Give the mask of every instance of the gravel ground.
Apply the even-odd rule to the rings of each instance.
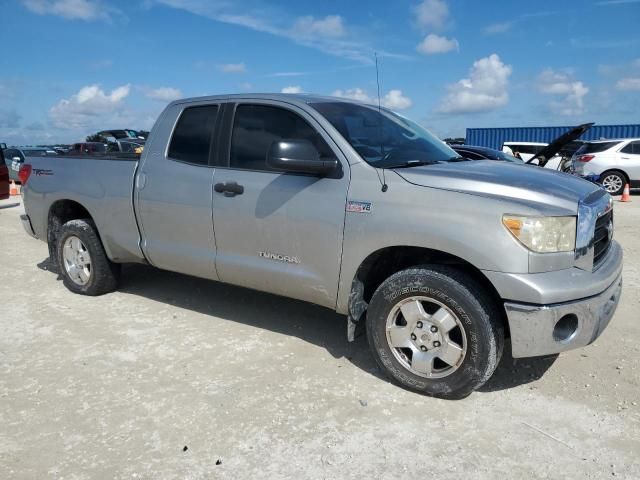
[[[120,291],[96,299],[71,294],[48,268],[46,245],[25,235],[18,221],[23,208],[16,199],[0,201],[0,332],[0,478],[131,479],[358,478],[464,478],[640,478],[640,274],[640,195],[630,203],[616,203],[616,237],[625,249],[624,291],[618,311],[602,337],[589,347],[550,358],[515,360],[505,355],[494,377],[482,390],[461,401],[445,401],[413,394],[390,384],[379,374],[362,335],[351,345],[345,341],[345,320],[331,311],[300,302],[140,266],[126,266]]]

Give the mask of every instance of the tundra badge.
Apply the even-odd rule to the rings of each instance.
[[[258,252],[260,257],[273,260],[289,263],[295,264],[299,264],[301,263],[299,258],[295,256],[292,256],[276,254],[269,252],[262,251]]]

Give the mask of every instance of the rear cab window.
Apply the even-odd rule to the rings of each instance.
[[[219,106],[217,105],[200,106],[188,107],[183,110],[178,120],[172,136],[168,151],[168,156],[171,160],[175,160],[197,165],[208,166],[210,154]]]

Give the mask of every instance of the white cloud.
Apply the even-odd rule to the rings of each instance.
[[[408,108],[412,105],[412,101],[408,97],[404,96],[401,90],[397,89],[391,89],[382,99],[382,105],[390,109],[395,110],[400,110]]]
[[[440,30],[444,29],[449,19],[449,10],[447,4],[442,0],[424,0],[414,7],[414,12],[416,16],[416,21],[418,25],[424,29],[429,29]]]
[[[296,94],[304,92],[301,86],[288,86],[281,89],[281,93],[282,93]]]
[[[459,49],[459,42],[454,38],[450,39],[446,37],[433,34],[429,34],[424,39],[416,48],[417,51],[426,55],[446,53],[450,51]]]
[[[354,88],[344,91],[339,89],[334,91],[331,95],[336,97],[352,99],[358,101],[365,103],[373,103],[372,99],[365,91],[360,88]]]
[[[551,111],[557,114],[567,116],[576,116],[584,113],[584,98],[590,90],[582,81],[575,80],[570,72],[558,72],[549,68],[544,70],[537,78],[536,82],[538,88],[542,93],[553,96],[558,99],[552,101],[549,105]]]
[[[53,125],[58,128],[78,128],[85,127],[92,124],[97,118],[102,117],[122,109],[123,105],[123,100],[130,94],[130,85],[128,84],[114,89],[108,94],[98,85],[92,85],[83,87],[75,94],[68,99],[63,99],[50,109],[49,113],[50,119]]]
[[[396,89],[392,89],[381,98],[381,105],[387,108],[395,110],[400,110],[408,108],[413,104],[409,97],[404,96],[401,90]],[[367,92],[360,88],[351,88],[353,89],[341,90],[336,90],[330,95],[337,97],[346,98],[369,104],[377,104],[377,100],[375,97],[371,97]]]
[[[626,77],[628,78],[623,78],[619,80],[616,84],[616,89],[623,91],[633,91],[640,90],[640,77],[636,78],[630,77]]]
[[[447,87],[448,93],[442,101],[438,110],[443,113],[469,113],[490,111],[506,105],[509,99],[508,91],[509,77],[512,72],[512,67],[503,63],[497,54],[493,54],[488,57],[482,58],[474,62],[469,72],[469,78],[465,78]]]
[[[329,15],[319,18],[308,15],[293,17],[288,9],[271,5],[265,5],[258,0],[252,9],[240,2],[230,2],[223,0],[155,0],[155,2],[172,8],[181,9],[220,22],[238,26],[288,39],[298,44],[319,50],[331,55],[347,58],[369,64],[373,63],[373,49],[366,44],[361,38],[351,34],[343,18],[338,15]],[[389,57],[393,54],[386,52],[380,53]]]
[[[313,37],[318,35],[326,37],[343,37],[346,33],[346,29],[344,25],[342,17],[338,15],[329,15],[323,18],[317,19],[312,16],[307,16],[299,17],[295,22],[292,31],[294,35],[304,37]]]
[[[231,63],[227,64],[222,64],[218,66],[219,70],[220,70],[225,73],[242,73],[246,72],[246,67],[244,63]]]
[[[181,90],[176,88],[170,87],[159,87],[161,88],[151,89],[146,91],[145,96],[152,99],[161,101],[165,102],[169,102],[183,97]]]
[[[497,34],[504,33],[512,29],[513,25],[513,22],[501,22],[499,23],[494,23],[489,25],[484,28],[484,32],[487,34]]]
[[[101,19],[108,19],[111,9],[104,6],[98,1],[92,0],[22,0],[22,3],[32,12],[41,15],[53,15],[62,17],[67,19],[91,21]]]

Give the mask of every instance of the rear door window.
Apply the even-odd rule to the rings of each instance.
[[[208,165],[210,152],[218,109],[218,105],[208,105],[206,106],[190,107],[185,109],[182,113],[175,128],[169,148],[168,155],[172,159],[198,165]]]

